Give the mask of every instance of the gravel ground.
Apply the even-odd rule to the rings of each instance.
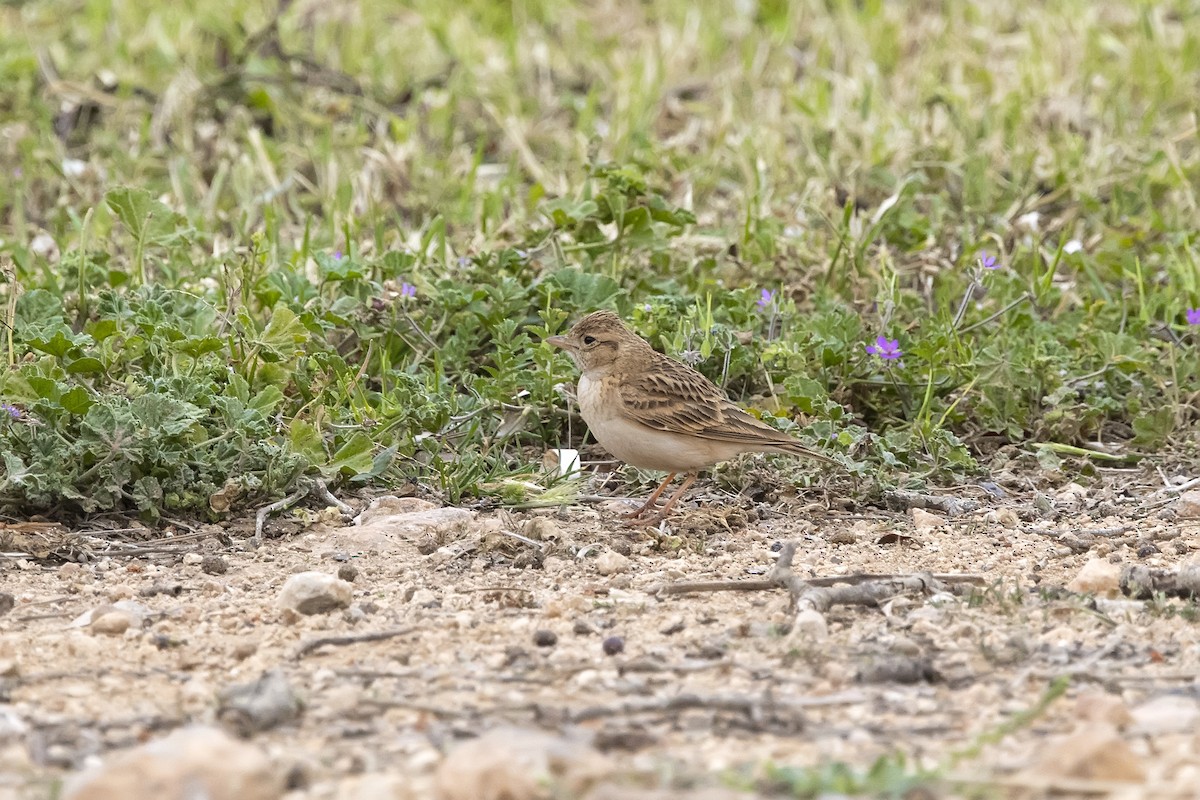
[[[16,604],[0,617],[0,798],[51,798],[60,779],[190,723],[218,724],[249,738],[294,798],[504,796],[470,786],[464,771],[483,767],[487,750],[516,773],[535,771],[506,750],[542,732],[577,755],[583,776],[554,772],[566,796],[627,797],[700,797],[699,786],[770,793],[764,778],[774,767],[809,767],[839,761],[863,770],[878,758],[903,753],[908,773],[933,768],[948,778],[919,797],[966,797],[985,780],[1009,796],[1195,797],[1200,770],[1200,636],[1194,600],[1128,598],[1118,588],[1120,569],[1138,564],[1171,575],[1195,562],[1200,545],[1200,514],[1194,496],[1137,491],[1116,474],[1086,489],[1072,484],[1001,501],[972,486],[953,495],[980,504],[957,515],[911,508],[848,513],[813,504],[695,503],[662,531],[625,528],[618,516],[622,502],[527,512],[445,509],[415,498],[379,499],[355,526],[327,512],[275,522],[262,549],[243,550],[246,523],[201,528],[174,553],[104,554],[135,533],[67,533],[53,526],[0,528],[0,549],[48,556],[0,560],[0,587]],[[948,580],[869,606],[843,605],[795,616],[784,588],[666,593],[662,587],[683,582],[765,580],[786,541],[798,544],[792,570],[803,578],[865,573],[902,577],[919,573],[976,576],[974,583]],[[90,563],[65,563],[50,552],[90,552]],[[474,739],[498,726],[517,729]]]

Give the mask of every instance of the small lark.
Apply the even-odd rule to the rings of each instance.
[[[641,524],[656,524],[666,516],[698,476],[698,471],[746,452],[779,452],[801,455],[829,463],[838,463],[763,423],[730,401],[717,386],[693,369],[654,350],[649,343],[631,331],[610,311],[597,311],[583,318],[564,336],[551,336],[545,341],[568,352],[581,371],[577,394],[582,417],[599,443],[618,458],[640,468],[664,471],[669,473],[645,504],[628,516],[635,519],[651,508],[678,472],[687,474],[684,481],[659,512]]]

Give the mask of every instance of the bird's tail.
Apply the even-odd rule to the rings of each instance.
[[[828,464],[837,465],[841,463],[829,456],[795,441],[778,442],[772,447],[776,451],[805,457]]]

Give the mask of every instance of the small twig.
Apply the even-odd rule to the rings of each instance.
[[[980,502],[970,499],[963,499],[925,494],[904,490],[894,490],[886,493],[885,498],[891,503],[906,510],[913,508],[931,509],[943,511],[951,516],[956,516],[978,510],[981,506]]]
[[[592,706],[570,713],[569,718],[574,724],[607,717],[660,712],[674,712],[695,709],[706,709],[739,712],[760,722],[763,712],[798,712],[808,708],[864,702],[868,698],[860,691],[824,697],[802,698],[785,698],[769,694],[758,697],[739,695],[703,695],[686,693],[664,698],[637,698],[606,705]]]
[[[311,492],[321,500],[337,508],[342,515],[348,519],[353,518],[356,513],[353,508],[339,499],[330,492],[324,480],[319,478],[314,480],[313,486]]]
[[[532,594],[534,590],[520,587],[506,586],[493,586],[489,587],[465,588],[458,589],[458,593],[504,592],[519,592]]]
[[[405,628],[336,636],[320,637],[303,642],[297,649],[293,655],[293,659],[298,659],[319,648],[326,645],[341,646],[367,642],[382,641],[415,632],[416,627]]]
[[[666,584],[649,587],[647,591],[652,594],[669,595],[705,592],[732,591],[764,591],[779,588],[773,580],[732,580],[730,581],[714,581],[682,582],[671,584]]]
[[[1195,478],[1178,485],[1168,485],[1157,491],[1156,494],[1177,494],[1187,491],[1200,485],[1200,478]]]
[[[290,495],[281,500],[275,502],[261,508],[256,514],[255,527],[255,532],[250,542],[251,548],[256,550],[262,543],[263,527],[268,516],[277,512],[293,506],[310,493],[310,486],[306,483]]]
[[[913,578],[930,577],[937,581],[948,584],[960,584],[983,585],[988,581],[984,576],[965,574],[932,574],[908,575],[856,573],[847,575],[821,577],[802,579],[805,584],[816,587],[828,587],[843,584],[853,586],[871,582],[907,581]],[[652,594],[669,595],[705,592],[730,591],[761,591],[781,588],[777,579],[766,580],[743,580],[684,582],[649,587],[647,591]]]
[[[540,542],[511,531],[501,529],[499,533],[522,542],[530,545],[540,550],[544,550],[546,546],[544,542]]]

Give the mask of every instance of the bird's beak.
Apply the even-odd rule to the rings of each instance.
[[[555,347],[569,351],[575,349],[569,338],[565,336],[553,336],[545,339],[545,342]]]

